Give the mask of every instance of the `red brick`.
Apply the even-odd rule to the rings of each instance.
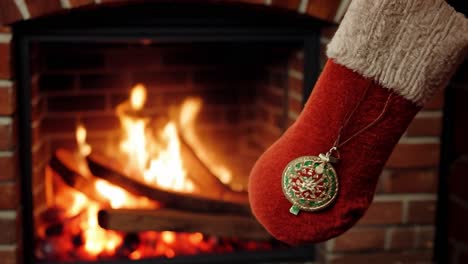
[[[6,217],[2,217],[0,214],[0,244],[10,244],[15,243],[16,239],[16,219],[14,218]]]
[[[0,25],[0,33],[11,33],[11,28],[7,26],[4,26]],[[1,25],[1,20],[0,23]]]
[[[78,124],[78,120],[74,117],[47,117],[42,120],[41,125],[41,130],[40,132],[44,134],[57,134],[70,133],[74,133]]]
[[[290,90],[300,94],[304,93],[303,92],[303,81],[290,76],[288,79],[288,86]]]
[[[436,210],[436,202],[434,201],[411,201],[413,202],[409,202],[408,211],[408,223],[415,224],[430,224],[434,223]]]
[[[398,201],[394,201],[388,202],[377,201],[372,203],[361,220],[360,219],[359,224],[397,224],[402,222],[402,203]]]
[[[298,114],[302,111],[303,107],[303,105],[301,101],[296,98],[289,97],[288,103],[288,107],[289,111],[291,111],[297,114]]]
[[[3,79],[10,79],[12,74],[11,71],[11,61],[10,48],[10,44],[6,43],[0,43],[0,78]]]
[[[423,108],[425,110],[440,110],[443,108],[444,102],[444,97],[445,89],[441,89],[437,94],[433,96],[431,100],[426,103]]]
[[[96,131],[108,130],[112,130],[119,129],[120,127],[120,123],[118,119],[119,118],[114,115],[95,115],[91,116],[86,116],[81,118],[81,122],[86,128],[89,132]]]
[[[94,4],[95,3],[94,0],[69,0],[70,3],[72,7],[76,7],[90,4]]]
[[[308,3],[307,14],[319,18],[330,21],[333,21],[337,10],[341,2],[341,0],[309,0]]]
[[[278,93],[272,90],[267,88],[264,93],[261,99],[269,105],[274,107],[278,107],[281,109],[284,103],[284,95],[280,93]]]
[[[0,249],[0,259],[2,260],[2,264],[19,264],[22,262],[17,261],[17,253],[15,248],[10,248],[12,249]]]
[[[298,53],[294,52],[289,61],[289,67],[288,67],[291,71],[291,69],[301,73],[303,73],[304,69],[304,61],[302,57],[299,57]]]
[[[51,14],[58,11],[62,9],[61,5],[60,0],[25,0],[26,5],[27,4],[29,12],[31,16],[32,17],[36,17],[48,14]]]
[[[437,169],[410,169],[406,170],[396,170],[388,171],[387,175],[383,175],[381,179],[380,186],[380,192],[387,193],[435,193],[437,190],[438,177],[438,173]]]
[[[4,0],[0,1],[0,25],[3,24],[8,24],[22,19],[22,16],[13,0]]]
[[[426,264],[431,263],[432,255],[433,255],[432,251],[410,251],[406,252],[373,252],[358,254],[344,254],[334,258],[332,261],[328,262],[330,264],[365,264],[369,263],[388,264],[397,264],[395,263],[410,264],[417,263],[421,264],[426,263]]]
[[[16,158],[15,154],[10,156],[6,155],[4,156],[0,156],[0,169],[1,167],[0,176],[0,180],[11,180],[16,178],[17,176],[17,167]]]
[[[334,251],[351,251],[373,249],[384,249],[385,231],[383,228],[355,228],[348,231],[335,239]]]
[[[298,10],[299,4],[300,4],[300,0],[272,0],[272,5],[275,6],[289,9],[294,10]]]
[[[416,232],[415,228],[407,227],[409,228],[396,228],[390,231],[390,249],[410,249],[414,248],[416,239]]]
[[[105,101],[105,97],[100,95],[82,95],[78,96],[54,96],[48,98],[48,110],[51,112],[68,112],[83,111],[104,110],[106,106]]]
[[[457,159],[452,165],[451,171],[448,180],[449,188],[449,192],[454,195],[456,195],[460,199],[466,201],[468,204],[468,193],[466,189],[468,185],[468,156],[465,155]]]
[[[431,136],[438,137],[441,135],[442,127],[442,115],[438,116],[416,116],[416,117],[409,126],[406,132],[406,136],[412,137],[423,136]]]
[[[448,211],[448,232],[449,240],[454,240],[458,242],[462,242],[468,245],[468,228],[466,228],[466,223],[468,223],[468,208],[462,206],[455,202],[449,200]]]
[[[19,193],[19,189],[15,182],[0,182],[0,209],[14,209],[17,207],[18,203],[18,198],[17,194]]]
[[[401,143],[397,144],[386,165],[387,167],[396,168],[410,168],[431,167],[438,166],[439,162],[440,144],[438,143],[424,143],[418,144]]]
[[[421,230],[418,232],[417,237],[418,235],[417,243],[416,247],[419,248],[432,249],[434,245],[435,232],[435,228],[432,226],[430,227],[425,227]]]
[[[10,150],[15,145],[14,138],[13,120],[10,118],[4,117],[2,121],[0,118],[0,150]]]
[[[11,115],[14,111],[16,98],[15,97],[15,88],[11,86],[7,87],[1,87],[0,85],[0,115]]]

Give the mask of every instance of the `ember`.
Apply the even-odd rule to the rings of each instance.
[[[95,173],[88,166],[91,156],[96,157],[92,150],[92,146],[86,142],[87,132],[84,126],[78,125],[76,132],[76,140],[78,148],[75,152],[63,149],[58,149],[46,170],[46,177],[53,180],[54,199],[51,205],[37,217],[37,229],[36,258],[43,260],[67,261],[74,260],[96,260],[125,258],[134,260],[152,257],[161,257],[170,258],[180,255],[231,252],[235,250],[248,250],[269,249],[273,246],[268,235],[248,214],[249,210],[245,203],[247,197],[241,186],[237,192],[229,185],[232,179],[231,171],[221,164],[210,162],[208,151],[199,141],[193,128],[193,123],[203,103],[200,98],[191,98],[184,101],[180,107],[177,118],[168,119],[162,126],[154,128],[153,118],[144,114],[144,107],[147,96],[146,89],[141,83],[132,88],[130,99],[116,106],[116,114],[120,119],[122,130],[122,139],[119,145],[119,152],[108,159],[118,159],[116,164],[109,165],[125,164],[119,172],[122,177],[132,177],[126,181],[137,187],[129,188],[108,180]],[[145,231],[146,225],[139,226],[131,231],[128,227],[112,230],[104,229],[97,215],[102,215],[100,211],[108,213],[115,209],[114,218],[122,213],[124,208],[135,210],[131,212],[158,212],[169,215],[173,221],[169,226],[173,226],[172,232],[166,229],[149,228]],[[216,205],[213,210],[222,210],[215,216],[200,213],[177,211],[189,206],[202,210],[199,204],[165,209],[172,204],[163,199],[159,200],[135,191],[138,186],[143,186],[144,190],[163,190],[162,195],[188,195],[183,198],[195,201],[203,201]],[[217,221],[224,221],[223,228],[229,229],[231,225],[250,227],[253,232],[246,232],[252,239],[233,238],[234,231],[229,230],[220,232],[205,223],[213,223]],[[185,229],[194,233],[173,232],[180,229],[177,225],[186,215],[193,215],[194,225]],[[193,168],[187,166],[187,162],[196,163],[201,173],[189,173]],[[232,210],[241,214],[238,216],[223,216],[223,210]],[[208,182],[210,190],[206,190]],[[234,222],[228,223],[232,217]]]

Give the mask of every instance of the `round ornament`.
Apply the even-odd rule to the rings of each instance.
[[[337,196],[338,190],[338,180],[335,169],[330,163],[329,155],[322,155],[316,156],[302,156],[291,161],[285,168],[282,175],[282,187],[284,194],[289,201],[293,204],[289,211],[296,216],[301,210],[310,212],[319,210],[325,208],[333,202]]]

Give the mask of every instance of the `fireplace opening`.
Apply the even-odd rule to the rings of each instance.
[[[94,10],[81,10],[19,23],[13,27],[18,63],[20,150],[22,160],[30,165],[22,168],[22,193],[24,201],[24,239],[25,261],[29,263],[100,262],[115,263],[216,263],[227,258],[234,263],[242,261],[246,263],[313,260],[313,246],[289,247],[271,238],[252,216],[248,207],[247,185],[249,171],[260,154],[279,137],[300,111],[301,103],[307,96],[318,73],[318,21],[281,11],[232,5],[189,3],[161,3],[111,6]]]

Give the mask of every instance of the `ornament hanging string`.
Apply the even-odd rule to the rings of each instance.
[[[357,104],[355,106],[353,110],[349,113],[344,122],[339,129],[337,137],[331,149],[327,152],[326,156],[331,160],[329,161],[336,162],[340,158],[339,155],[338,149],[347,143],[358,135],[362,133],[377,123],[384,115],[388,107],[389,103],[391,99],[392,93],[389,94],[383,107],[379,115],[371,122],[364,127],[360,129],[342,142],[340,142],[341,137],[341,133],[361,104],[363,102],[372,83],[366,87],[366,88]],[[338,155],[333,158],[332,154]]]

